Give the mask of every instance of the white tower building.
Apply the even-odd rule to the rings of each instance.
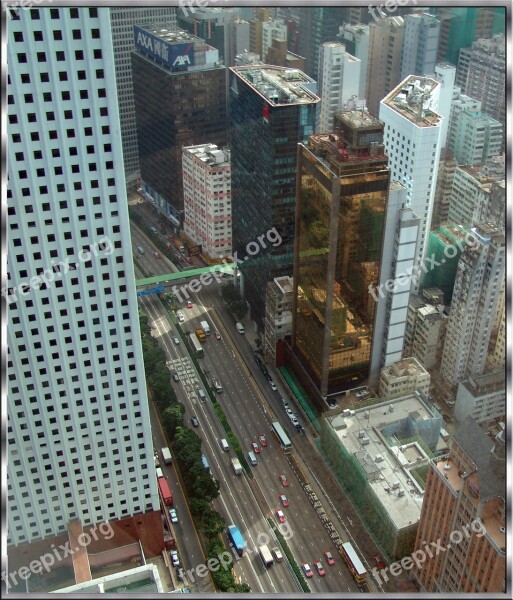
[[[433,208],[437,174],[441,148],[440,143],[442,117],[436,112],[442,84],[430,78],[414,76],[409,76],[381,101],[379,118],[385,124],[385,149],[389,159],[389,167],[392,173],[391,179],[401,182],[407,189],[407,204],[420,219],[418,234],[416,264],[421,265],[425,254],[427,237],[429,233]],[[412,289],[418,292],[419,278],[412,280]]]
[[[8,545],[20,544],[66,532],[69,521],[79,520],[84,526],[159,510],[132,258],[118,104],[111,21],[108,8],[43,8],[17,10],[8,21],[8,102],[7,131],[8,179],[7,194],[8,216],[8,348],[7,365],[8,392],[7,463]]]
[[[361,61],[347,52],[344,45],[338,42],[328,42],[321,45],[319,56],[319,70],[318,93],[321,97],[321,102],[317,112],[316,131],[322,133],[332,132],[334,113],[342,108],[353,96],[358,98],[360,82],[360,73]]]
[[[202,245],[202,253],[213,259],[228,257],[232,254],[232,221],[231,198],[231,174],[230,151],[220,149],[214,144],[200,144],[202,145],[184,147],[182,157],[184,197],[184,232],[197,245]]]

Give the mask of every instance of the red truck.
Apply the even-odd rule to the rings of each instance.
[[[173,496],[170,488],[168,483],[164,477],[159,477],[158,480],[159,491],[163,504],[167,506],[173,506]]]

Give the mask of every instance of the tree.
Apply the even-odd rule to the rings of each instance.
[[[249,593],[252,591],[251,590],[250,586],[246,583],[237,583],[228,591],[238,593]]]
[[[208,505],[206,510],[203,511],[201,521],[201,529],[208,538],[216,536],[223,531],[226,526],[225,519],[216,511],[215,511]]]
[[[185,412],[185,406],[181,403],[177,403],[173,405],[166,408],[162,414],[162,423],[165,430],[168,436],[172,439],[174,439],[177,427],[183,425],[183,419]]]

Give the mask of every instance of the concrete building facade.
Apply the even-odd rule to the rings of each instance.
[[[470,377],[468,380],[459,382],[454,411],[454,416],[461,424],[468,415],[473,418],[478,424],[487,423],[495,419],[504,417],[506,413],[506,375],[504,367],[506,363],[504,363],[496,370],[482,375]]]
[[[382,369],[381,372],[379,386],[379,396],[384,399],[404,397],[410,394],[414,394],[417,390],[421,391],[425,396],[429,396],[431,377],[423,365],[415,357],[408,357],[389,366]]]
[[[264,358],[267,363],[274,365],[276,360],[276,346],[278,341],[282,340],[291,335],[292,331],[293,287],[293,281],[291,277],[280,277],[275,279],[267,284],[265,328],[264,335]]]
[[[418,12],[404,16],[404,33],[401,54],[401,65],[400,78],[401,80],[411,75],[419,75],[423,76],[433,73],[437,60],[437,54],[440,31],[440,21],[434,16],[427,13]]]

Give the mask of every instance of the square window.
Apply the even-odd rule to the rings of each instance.
[[[33,20],[38,20],[40,19],[39,10],[37,9],[31,9],[30,12],[32,21]]]
[[[82,50],[79,50],[75,51],[75,58],[78,60],[82,60],[84,59],[84,55]]]
[[[62,31],[58,30],[54,30],[53,33],[53,37],[55,41],[58,41],[63,39],[62,36]]]
[[[91,30],[91,34],[93,39],[99,39],[100,37],[100,30],[96,28]]]
[[[65,53],[62,51],[57,51],[56,54],[56,60],[61,62],[64,61],[65,61]]]
[[[80,80],[85,80],[86,78],[86,72],[82,70],[77,72],[77,78]]]
[[[37,41],[43,41],[43,35],[42,31],[34,31],[34,40]]]
[[[23,42],[23,36],[22,32],[14,32],[14,41],[17,42]]]
[[[102,53],[101,49],[96,49],[93,51],[93,55],[95,59],[101,59],[102,57]]]
[[[37,54],[37,58],[38,62],[46,62],[46,53],[44,52],[38,52]]]
[[[21,74],[21,82],[24,84],[30,84],[30,75],[25,73],[26,74]]]
[[[68,79],[67,72],[63,71],[64,72],[59,72],[59,80],[62,81],[67,81]]]
[[[40,79],[42,83],[50,82],[49,81],[49,74],[47,73],[41,73],[40,75]]]
[[[50,9],[50,14],[52,19],[59,19],[60,17],[59,11],[57,8],[54,8]]]
[[[87,90],[80,90],[80,98],[83,99],[88,99],[88,94]]]
[[[78,8],[70,8],[70,16],[73,20],[74,19],[79,17],[79,13]]]
[[[63,91],[61,94],[62,100],[67,101],[65,100],[70,100],[70,92],[68,91]]]
[[[81,39],[81,31],[78,29],[76,29],[72,31],[72,35],[74,40],[78,40]]]
[[[27,57],[25,53],[17,53],[18,63],[27,63]]]
[[[44,92],[43,94],[43,98],[45,102],[52,102],[52,96],[51,92]]]

